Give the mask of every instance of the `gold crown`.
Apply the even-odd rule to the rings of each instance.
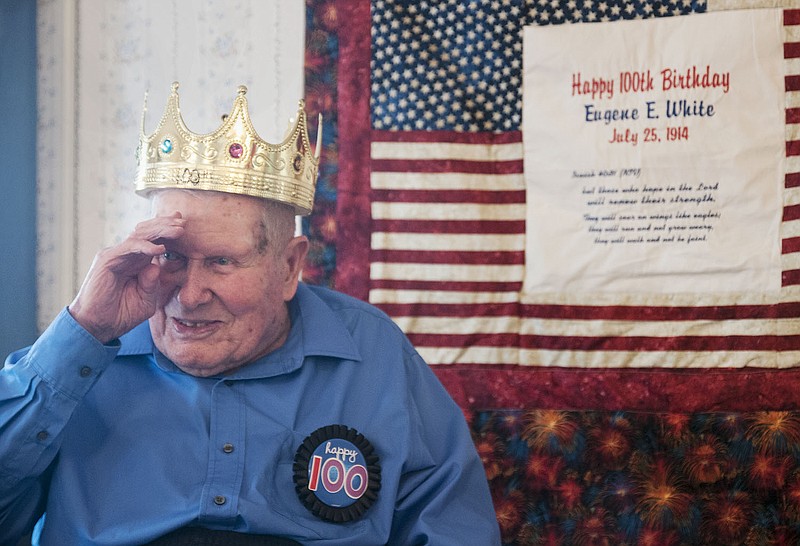
[[[208,190],[246,195],[269,199],[293,206],[297,215],[308,215],[312,210],[318,170],[322,128],[320,115],[315,154],[311,153],[304,102],[300,101],[296,119],[281,143],[272,145],[260,138],[253,127],[248,111],[245,86],[240,86],[232,110],[217,130],[207,134],[197,134],[190,131],[185,124],[180,113],[177,81],[168,99],[167,107],[154,133],[145,136],[144,124],[146,101],[143,115],[139,146],[137,153],[138,166],[135,184],[137,194],[144,195],[153,190],[182,188]]]

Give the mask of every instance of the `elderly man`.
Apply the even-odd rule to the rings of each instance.
[[[98,254],[77,296],[33,346],[10,355],[0,375],[0,544],[13,544],[33,528],[34,543],[46,545],[223,544],[378,544],[491,545],[500,541],[483,469],[460,411],[398,328],[380,310],[341,294],[297,282],[309,241],[294,234],[294,214],[310,212],[319,159],[311,155],[303,110],[282,144],[266,144],[252,128],[242,87],[224,125],[208,136],[191,133],[180,118],[176,84],[156,133],[140,136],[138,191],[151,197],[153,214],[123,242]]]

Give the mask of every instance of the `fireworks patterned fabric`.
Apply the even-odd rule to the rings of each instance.
[[[678,413],[580,412],[533,410],[478,412],[472,417],[476,444],[486,468],[504,543],[518,545],[644,545],[673,546],[693,544],[712,545],[787,545],[800,543],[800,416],[795,412],[713,413]]]

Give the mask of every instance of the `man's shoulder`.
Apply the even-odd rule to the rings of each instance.
[[[385,342],[391,339],[403,344],[408,344],[407,340],[399,327],[389,315],[377,307],[371,304],[344,293],[325,287],[309,285],[301,285],[300,295],[303,301],[302,306],[313,312],[322,309],[331,314],[329,318],[335,317],[350,333],[354,339],[361,340],[370,339],[373,343],[377,336],[383,337]],[[316,325],[326,318],[316,317]]]
[[[379,320],[392,322],[391,318],[383,311],[377,307],[369,303],[339,291],[329,288],[321,286],[305,284],[303,286],[332,310],[339,313],[363,313],[374,317]]]

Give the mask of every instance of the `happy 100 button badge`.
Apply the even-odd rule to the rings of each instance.
[[[313,432],[303,441],[296,453],[293,466],[295,487],[302,504],[319,518],[336,523],[344,523],[360,519],[377,498],[380,489],[381,471],[378,457],[369,441],[354,429],[341,425],[328,425]]]

